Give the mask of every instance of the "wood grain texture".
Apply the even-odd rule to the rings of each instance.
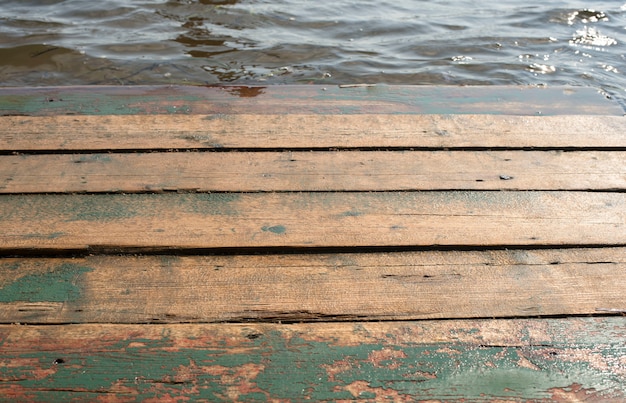
[[[0,401],[145,401],[334,401],[525,402],[626,400],[626,327],[624,293],[626,286],[626,120],[623,109],[591,88],[352,86],[198,87],[150,86],[128,87],[0,88],[0,359]],[[551,316],[597,316],[557,319],[518,319]]]
[[[0,198],[0,250],[41,248],[45,249],[134,248],[198,248],[408,246],[454,245],[477,246],[543,245],[626,245],[626,193],[576,192],[456,192],[309,193],[290,193],[130,194],[60,195],[5,195]]]
[[[183,191],[253,192],[258,191],[372,191],[405,190],[613,190],[626,189],[626,152],[475,152],[268,152],[108,154],[0,156],[0,187],[0,193],[153,192],[172,190]]]
[[[146,326],[128,325],[0,326],[0,394],[14,402],[104,400],[112,402],[172,402],[181,400],[244,402],[269,401],[292,402],[308,400],[346,402],[350,401],[509,402],[616,402],[623,401],[626,381],[623,367],[626,326],[623,318],[580,318],[552,320],[488,320],[421,322],[275,325],[265,324],[228,325],[162,325]]]
[[[7,151],[52,150],[120,150],[256,148],[262,149],[355,147],[452,148],[466,147],[499,148],[521,148],[536,147],[553,148],[574,147],[597,148],[626,147],[626,118],[619,116],[570,115],[562,116],[458,115],[370,114],[345,114],[327,115],[305,114],[247,114],[182,115],[28,116],[0,116],[0,148]]]
[[[626,287],[626,251],[623,247],[593,249],[539,250],[507,250],[480,252],[412,252],[402,253],[236,256],[98,256],[71,259],[37,258],[6,258],[0,261],[0,322],[7,323],[145,323],[286,321],[404,320],[434,318],[476,318],[595,314],[624,309],[623,291]]]
[[[396,114],[503,114],[528,116],[545,115],[623,115],[625,111],[615,102],[607,99],[594,88],[569,87],[496,86],[385,86],[351,87],[310,85],[269,86],[208,86],[86,86],[23,88],[0,88],[0,115],[97,115],[192,114],[239,114],[243,113],[280,114],[367,114],[375,113]]]

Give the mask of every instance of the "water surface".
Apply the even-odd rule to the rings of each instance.
[[[25,86],[85,84],[208,84],[357,83],[475,85],[515,84],[591,86],[623,103],[626,93],[626,4],[622,1],[586,1],[488,0],[480,2],[465,0],[380,0],[374,1],[240,0],[4,0],[0,5],[0,86]]]

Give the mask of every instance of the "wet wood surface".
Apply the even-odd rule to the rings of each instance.
[[[522,116],[577,115],[621,116],[625,113],[617,103],[609,101],[597,89],[580,87],[496,86],[416,86],[382,85],[368,86],[277,85],[273,86],[96,86],[9,88],[1,89],[0,115],[32,116],[79,115],[146,115],[165,114],[169,115],[206,114],[226,115],[255,113],[270,114],[307,114],[338,115],[363,114],[499,114]]]
[[[622,109],[590,88],[353,86],[195,87],[160,87],[0,88],[0,315],[0,400],[21,401],[386,401],[467,402],[624,401],[626,390],[626,304],[626,118]]]

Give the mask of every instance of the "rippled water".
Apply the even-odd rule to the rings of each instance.
[[[623,102],[626,97],[626,5],[624,1],[450,0],[381,0],[373,1],[241,0],[3,0],[0,4],[0,85],[138,84],[297,83],[478,84],[508,84],[575,85],[595,87]]]

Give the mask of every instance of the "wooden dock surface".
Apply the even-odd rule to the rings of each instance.
[[[466,402],[623,401],[626,397],[626,122],[622,108],[587,88],[349,86],[227,87],[84,87],[0,88],[0,401],[160,401],[393,401]]]

